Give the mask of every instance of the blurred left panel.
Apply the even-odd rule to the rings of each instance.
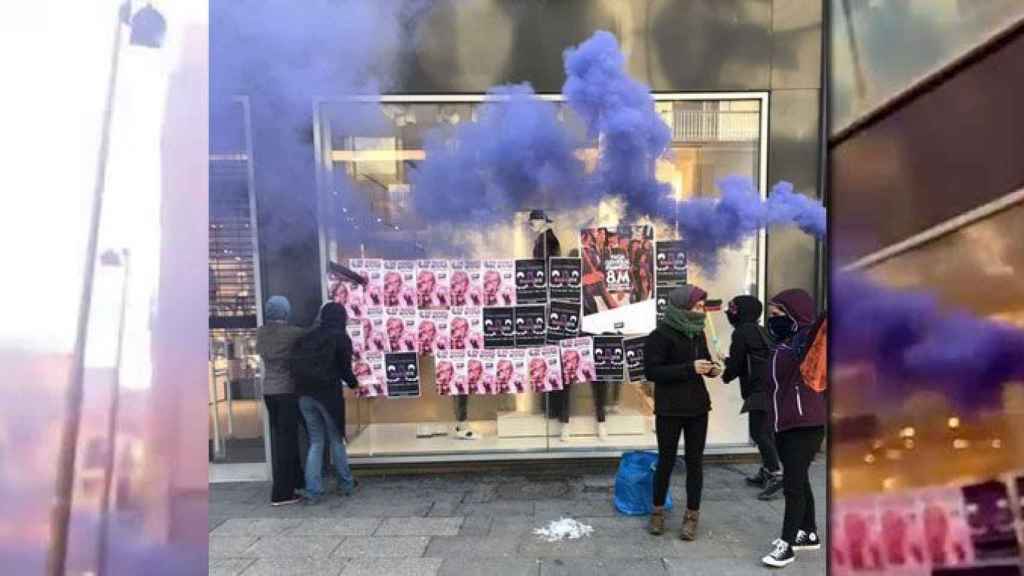
[[[203,574],[207,565],[207,418],[205,401],[208,391],[208,6],[204,0],[164,3],[104,1],[83,3],[47,0],[0,7],[0,29],[13,72],[0,118],[5,163],[1,171],[4,207],[0,212],[0,260],[5,270],[0,295],[6,310],[0,328],[0,571],[9,574]]]

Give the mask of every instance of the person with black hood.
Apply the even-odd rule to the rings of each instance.
[[[761,561],[769,567],[783,567],[795,561],[795,551],[820,549],[821,544],[817,534],[814,498],[808,470],[823,441],[828,415],[826,397],[804,382],[801,366],[821,321],[817,319],[813,300],[807,292],[799,289],[790,289],[780,293],[769,302],[768,328],[776,342],[767,366],[763,370],[768,392],[768,412],[784,471],[783,480],[785,500],[785,511],[781,537],[773,542],[773,548]]]
[[[654,479],[653,510],[648,530],[652,535],[664,534],[665,513],[664,508],[671,475],[678,454],[680,435],[684,437],[687,505],[680,534],[681,539],[689,541],[696,539],[703,480],[702,464],[712,403],[703,376],[719,376],[722,367],[712,361],[704,331],[706,319],[705,306],[707,292],[696,286],[688,284],[673,290],[669,295],[664,318],[645,341],[645,377],[655,384],[656,433],[658,442],[658,462]]]
[[[322,307],[318,325],[297,343],[292,362],[292,370],[299,395],[299,406],[309,434],[309,449],[305,468],[306,498],[311,503],[316,503],[324,494],[322,482],[322,461],[325,444],[329,441],[333,463],[339,477],[338,491],[348,496],[357,485],[349,469],[345,440],[345,403],[341,382],[354,389],[359,385],[352,369],[352,342],[346,331],[347,313],[345,307],[330,301]]]
[[[739,377],[741,395],[743,399],[742,413],[748,413],[749,435],[759,449],[762,465],[757,474],[746,479],[748,484],[762,488],[759,499],[768,500],[779,494],[782,488],[782,472],[772,430],[768,418],[767,396],[763,372],[771,352],[772,340],[766,329],[758,324],[763,310],[762,304],[755,296],[741,295],[730,301],[725,314],[733,328],[729,356],[725,361],[724,382],[730,382]]]
[[[282,296],[272,296],[265,304],[265,323],[256,332],[256,350],[263,364],[262,391],[267,410],[271,444],[271,455],[273,476],[271,502],[273,506],[292,504],[301,500],[295,491],[303,486],[303,473],[299,455],[298,435],[299,417],[298,398],[289,365],[293,347],[306,330],[289,324],[291,309],[288,299]]]

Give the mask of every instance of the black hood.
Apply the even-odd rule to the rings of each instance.
[[[345,330],[347,322],[347,312],[345,307],[333,302],[328,302],[322,308],[320,314],[320,326],[325,329],[332,331]]]
[[[742,295],[736,297],[730,301],[728,308],[726,312],[732,324],[736,325],[750,323],[757,323],[761,316],[763,311],[763,304],[755,297],[747,295]]]

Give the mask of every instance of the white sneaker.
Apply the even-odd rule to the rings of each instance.
[[[776,539],[773,543],[774,548],[769,554],[762,558],[762,561],[765,565],[776,568],[781,568],[787,566],[795,561],[795,555],[792,548],[788,543],[781,539]]]
[[[568,442],[570,439],[570,433],[568,424],[563,424],[561,431],[560,438],[562,442]]]
[[[608,439],[608,435],[606,423],[602,422],[597,424],[597,434],[598,438],[602,441],[606,441]]]

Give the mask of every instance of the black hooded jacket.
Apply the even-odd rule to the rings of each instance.
[[[352,356],[353,352],[351,340],[346,330],[347,314],[343,306],[332,302],[324,305],[321,310],[319,322],[305,338],[324,339],[332,341],[337,372],[341,381],[354,389],[359,385],[352,368]],[[325,387],[320,383],[314,383],[297,379],[296,388],[299,394],[312,397],[323,405],[336,423],[341,434],[345,435],[345,402],[340,382]]]
[[[752,296],[743,295],[735,298],[730,304],[728,313],[734,326],[729,355],[725,362],[723,381],[729,382],[739,377],[741,395],[744,400],[743,412],[754,410],[767,410],[766,399],[766,384],[763,370],[759,369],[769,358],[772,344],[769,334],[758,322],[762,314],[763,307],[760,301]]]

